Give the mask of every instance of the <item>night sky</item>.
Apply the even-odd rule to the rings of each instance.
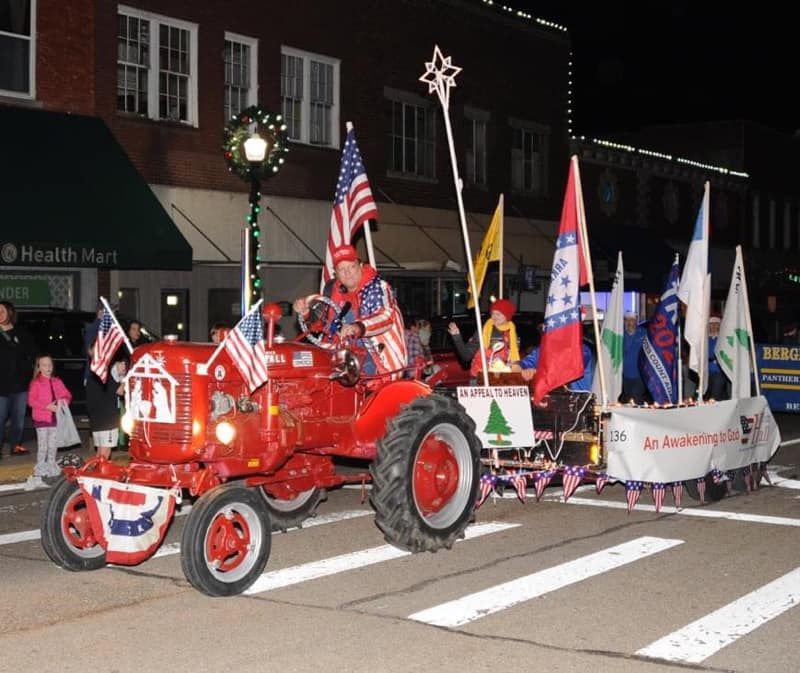
[[[556,0],[502,0],[511,6],[568,26],[573,41],[575,80],[574,131],[586,135],[637,129],[646,124],[741,119],[750,119],[793,134],[800,126],[800,105],[789,100],[800,96],[797,49],[800,38],[787,15],[771,3],[753,4],[749,10],[733,8],[733,3],[675,1],[667,3],[617,1],[592,4],[588,7]]]

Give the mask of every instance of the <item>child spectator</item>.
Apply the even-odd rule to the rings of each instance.
[[[33,379],[28,388],[28,403],[32,410],[32,417],[37,436],[37,460],[33,474],[26,483],[26,488],[36,488],[46,486],[42,478],[58,477],[62,472],[56,463],[57,443],[57,412],[60,405],[68,405],[71,400],[71,395],[60,378],[54,375],[54,364],[50,355],[42,354],[37,357]]]

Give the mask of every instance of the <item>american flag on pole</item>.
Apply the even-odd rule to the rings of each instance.
[[[224,347],[247,384],[251,393],[268,379],[262,315],[260,310],[261,302],[257,302],[230,332],[226,338]]]
[[[104,307],[96,339],[92,347],[92,357],[90,368],[105,384],[108,377],[109,365],[114,355],[125,340],[125,336],[120,326],[113,317],[108,308]]]
[[[366,220],[377,218],[378,213],[355,136],[354,129],[349,126],[343,150],[338,181],[335,194],[322,277],[322,288],[333,277],[332,251],[337,247],[351,244],[353,236]]]

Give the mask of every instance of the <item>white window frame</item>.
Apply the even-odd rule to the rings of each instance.
[[[150,22],[150,62],[148,66],[148,110],[146,118],[156,121],[176,123],[198,127],[198,24],[138,9],[120,4],[117,8],[117,15],[121,14]],[[172,120],[159,117],[160,30],[161,24],[189,32],[189,70],[187,92],[187,120]],[[142,116],[117,110],[117,114],[135,117]]]
[[[420,142],[425,143],[429,142],[431,146],[431,175],[421,172],[399,171],[393,167],[393,150],[391,146],[387,155],[387,176],[425,182],[437,182],[437,114],[436,109],[429,99],[405,91],[394,89],[390,87],[384,87],[384,97],[392,106],[396,103],[424,109],[426,113],[430,118],[431,131],[432,137],[430,141],[415,135],[415,144],[419,147]],[[387,121],[389,137],[392,142],[395,137],[392,110]],[[417,165],[424,165],[424,156],[421,161],[417,151]],[[403,141],[407,140],[404,130]]]
[[[511,161],[511,188],[514,193],[535,196],[547,196],[549,188],[549,160],[550,138],[550,129],[548,126],[527,120],[513,118],[509,118],[509,124],[512,130],[511,153],[510,157]],[[539,136],[543,149],[541,153],[542,157],[542,174],[539,189],[528,189],[523,185],[521,188],[514,185],[514,161],[513,132],[516,130],[530,134]]]
[[[490,112],[465,105],[464,116],[470,126],[468,132],[473,134],[472,140],[474,165],[472,168],[472,174],[477,179],[471,179],[470,174],[470,168],[466,163],[466,149],[465,152],[465,165],[464,169],[465,179],[465,183],[473,187],[485,189],[488,185],[488,130],[490,118]],[[484,132],[483,144],[482,169],[484,180],[481,182],[477,180],[478,171],[477,166],[479,158],[476,152],[477,143],[477,139],[475,135],[476,123],[482,124]]]
[[[250,72],[250,85],[247,96],[247,106],[257,105],[258,97],[258,39],[227,31],[225,31],[224,40],[239,43],[248,47],[250,52],[249,64]],[[223,115],[224,113],[224,98],[223,96]],[[223,87],[225,85],[223,75]],[[225,122],[230,121],[226,117]]]
[[[341,100],[340,91],[340,79],[341,59],[297,49],[282,44],[280,54],[303,59],[303,96],[301,104],[300,138],[290,138],[293,142],[321,148],[340,149],[340,121]],[[331,112],[330,144],[311,143],[310,139],[311,129],[311,69],[310,64],[312,60],[332,67],[333,73],[333,100]],[[284,104],[281,99],[281,110]]]
[[[24,92],[2,89],[0,89],[0,96],[31,100],[36,99],[36,67],[37,45],[37,0],[30,0],[30,34],[27,36],[0,31],[0,36],[29,41],[29,92]]]

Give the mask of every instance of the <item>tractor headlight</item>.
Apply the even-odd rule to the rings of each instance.
[[[124,433],[129,435],[133,432],[134,426],[134,421],[133,417],[129,411],[122,415],[120,426]]]
[[[216,438],[222,443],[226,445],[230,445],[236,437],[236,429],[231,423],[224,421],[216,425],[215,432]]]

